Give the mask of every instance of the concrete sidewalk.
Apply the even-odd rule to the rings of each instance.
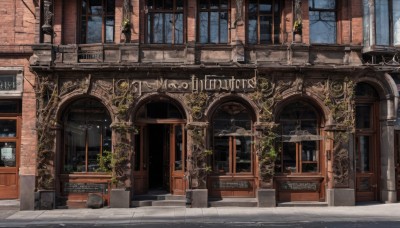
[[[84,224],[95,226],[113,225],[164,224],[268,224],[320,222],[374,222],[378,221],[385,222],[394,222],[400,226],[400,204],[385,204],[363,205],[351,207],[288,207],[266,208],[221,207],[215,208],[196,208],[174,207],[146,207],[123,209],[112,209],[108,208],[98,209],[76,209],[40,211],[14,211],[4,218],[0,219],[0,227],[31,226],[49,224],[47,225]],[[2,213],[8,210],[1,210]]]

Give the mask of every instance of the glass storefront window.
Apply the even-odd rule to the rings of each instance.
[[[73,103],[67,110],[64,122],[65,129],[64,132],[65,159],[64,168],[64,172],[97,172],[99,169],[99,158],[104,151],[111,151],[111,127],[110,129],[111,120],[105,107],[98,101],[91,99],[85,99]]]
[[[0,167],[16,167],[16,143],[14,142],[0,142]]]
[[[219,107],[213,117],[213,154],[214,158],[213,169],[214,172],[223,174],[230,173],[250,173],[252,170],[252,120],[247,108],[236,102],[228,102]]]
[[[0,138],[12,137],[16,137],[17,131],[17,121],[15,120],[7,120],[1,119],[0,122]]]

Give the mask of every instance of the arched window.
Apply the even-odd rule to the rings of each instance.
[[[212,119],[213,151],[214,160],[213,161],[213,171],[217,173],[224,174],[248,173],[252,172],[252,119],[247,107],[237,102],[227,102],[218,107]]]
[[[110,126],[111,122],[111,118],[103,104],[94,99],[82,99],[72,103],[66,110],[63,118],[64,124],[64,160],[63,171],[67,173],[74,172],[96,172],[99,167],[98,158],[106,151],[111,151],[111,131]]]
[[[281,144],[280,144],[282,153],[278,156],[276,164],[276,171],[279,173],[312,173],[319,172],[320,144],[319,120],[317,112],[312,106],[305,102],[301,101],[297,101],[285,106],[279,117],[281,140]]]

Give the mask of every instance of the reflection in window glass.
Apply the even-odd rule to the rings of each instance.
[[[14,142],[0,142],[0,167],[16,167],[16,143]]]
[[[356,163],[357,165],[357,171],[362,172],[370,171],[370,164],[369,166],[370,160],[370,150],[369,152],[370,146],[370,136],[359,136],[358,138],[357,149],[356,147],[358,154]]]
[[[394,42],[393,40],[394,45],[400,45],[400,0],[393,0],[393,21],[393,28]]]
[[[73,103],[67,110],[65,114],[64,127],[64,144],[65,148],[64,161],[64,172],[96,172],[99,167],[98,158],[105,151],[111,151],[111,127],[110,129],[111,120],[105,107],[98,101],[91,99],[85,99]]]
[[[331,44],[336,43],[336,5],[334,0],[318,0],[320,1],[313,0],[309,0],[310,12],[309,10],[310,28],[310,43],[324,43]]]
[[[220,174],[231,173],[250,173],[252,170],[252,132],[251,128],[252,122],[251,117],[247,109],[239,103],[233,102],[228,102],[219,107],[213,117],[213,171]]]
[[[389,31],[390,33],[389,24],[389,5],[388,0],[375,0],[375,6],[376,28],[376,43],[379,45],[389,45],[390,41],[389,40]]]
[[[356,109],[356,126],[358,129],[362,129],[362,128],[366,129],[367,128],[371,128],[371,120],[372,122],[371,113],[371,105],[365,104],[367,105],[363,105],[357,104]]]
[[[229,2],[225,0],[221,1],[209,1],[205,0],[199,2],[199,30],[198,35],[199,33],[198,39],[200,43],[228,43],[228,9],[227,7]]]
[[[17,121],[15,120],[8,120],[0,119],[0,138],[12,137],[16,137],[17,133],[16,128],[17,130]]]
[[[370,17],[369,4],[369,0],[363,0],[363,33],[364,45],[369,46],[370,44]]]
[[[82,0],[81,6],[81,37],[82,43],[100,43],[105,42],[109,43],[114,42],[115,18],[115,0]]]
[[[256,0],[250,0],[248,6],[248,15],[247,34],[248,38],[247,42],[251,44],[259,44],[276,43],[279,41],[280,23],[280,18],[279,1],[275,0],[266,1]]]
[[[184,24],[183,15],[183,5],[184,1],[180,0],[156,0],[154,1],[147,1],[148,10],[147,19],[147,42],[157,44],[183,44],[183,39],[184,30],[183,28]]]

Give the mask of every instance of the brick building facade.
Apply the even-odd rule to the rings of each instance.
[[[13,111],[0,110],[0,117],[9,127],[0,128],[0,145],[5,163],[0,168],[0,186],[20,195],[0,195],[1,198],[21,198],[21,209],[84,206],[88,198],[98,195],[111,207],[129,207],[133,197],[155,191],[162,191],[175,196],[188,195],[192,207],[205,207],[211,199],[248,198],[259,206],[275,206],[282,202],[322,202],[332,206],[351,205],[361,201],[397,202],[400,191],[398,178],[400,131],[398,116],[399,61],[397,53],[400,42],[400,18],[397,0],[376,1],[370,0],[284,0],[224,0],[214,1],[156,0],[93,0],[67,1],[63,0],[19,1],[6,0],[10,7],[4,7],[3,34],[0,38],[0,77],[4,76],[3,85],[24,85],[1,89],[1,105],[6,108],[18,107]],[[16,164],[7,163],[13,157]]]

